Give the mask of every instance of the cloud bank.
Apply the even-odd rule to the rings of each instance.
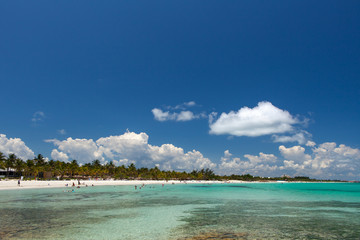
[[[51,158],[55,160],[68,161],[74,159],[83,164],[98,159],[104,163],[111,160],[117,165],[127,165],[135,163],[137,167],[150,167],[157,166],[161,169],[166,170],[189,171],[196,169],[211,168],[217,173],[226,175],[237,174],[248,174],[262,176],[280,176],[284,174],[292,176],[307,176],[319,179],[360,179],[360,149],[354,148],[333,142],[326,142],[318,145],[310,140],[303,146],[297,145],[289,147],[282,145],[278,147],[278,154],[262,153],[253,155],[245,154],[240,157],[234,156],[229,150],[225,151],[223,157],[216,163],[205,157],[201,152],[194,150],[186,152],[181,147],[177,147],[172,144],[164,144],[157,146],[149,144],[149,136],[145,133],[127,132],[121,135],[103,137],[96,140],[88,139],[68,138],[64,140],[51,139],[45,141],[55,146],[51,153]],[[0,151],[6,155],[13,153],[25,161],[34,158],[34,152],[19,138],[7,138],[5,134],[0,134]]]
[[[323,178],[334,179],[332,178],[348,179],[355,176],[358,180],[360,176],[360,150],[358,149],[352,148],[343,144],[338,145],[334,142],[327,142],[321,144],[317,147],[313,144],[312,154],[306,154],[304,148],[299,146],[295,146],[291,148],[287,148],[283,146],[278,147],[281,153],[285,159],[283,169],[292,171],[296,175],[322,176]]]
[[[118,165],[134,163],[139,167],[150,167],[157,166],[161,169],[167,170],[190,171],[194,169],[210,168],[219,174],[231,175],[232,174],[248,174],[262,176],[280,176],[284,174],[294,176],[307,176],[315,178],[328,179],[360,179],[360,150],[342,144],[338,145],[332,142],[327,142],[317,146],[315,142],[308,141],[305,146],[296,145],[291,147],[279,146],[279,157],[274,154],[260,152],[258,155],[245,154],[241,157],[236,157],[227,149],[218,164],[205,157],[201,152],[194,150],[186,152],[181,148],[177,147],[172,144],[164,144],[160,146],[156,146],[149,144],[149,136],[145,133],[126,132],[122,135],[103,137],[96,140],[88,139],[76,139],[68,138],[62,141],[56,140],[47,140],[47,142],[53,143],[58,148],[53,150],[51,155],[53,159],[64,160],[75,159],[82,163],[90,162],[97,158],[102,161],[111,160]]]
[[[284,174],[292,176],[307,176],[319,179],[360,179],[360,149],[352,148],[343,144],[338,145],[333,142],[322,143],[317,148],[315,142],[308,142],[307,147],[311,147],[310,150],[298,145],[290,147],[279,146],[279,151],[282,159],[272,154],[265,154],[261,152],[257,155],[244,154],[244,160],[239,157],[233,157],[229,150],[225,151],[223,156],[217,169],[220,174],[249,174],[261,176],[280,176]]]
[[[76,139],[68,138],[62,141],[54,139],[45,141],[54,144],[57,148],[52,151],[51,157],[56,160],[62,160],[75,159],[82,163],[90,162],[96,159],[103,161],[108,160],[112,160],[118,165],[134,163],[138,166],[152,167],[155,165],[162,169],[169,170],[189,171],[194,169],[213,168],[217,166],[198,151],[194,150],[186,152],[181,148],[177,147],[172,144],[164,144],[160,146],[154,146],[148,143],[149,136],[145,133],[126,132],[122,135],[105,137],[100,138],[95,141],[92,139]]]
[[[238,175],[248,174],[260,176],[271,176],[273,173],[275,177],[277,173],[280,174],[279,169],[279,167],[275,164],[277,159],[276,155],[270,154],[265,154],[261,152],[257,155],[253,155],[245,154],[244,156],[246,160],[243,160],[239,157],[233,157],[229,150],[225,150],[224,154],[218,167],[218,173],[227,175],[236,174],[240,174]]]

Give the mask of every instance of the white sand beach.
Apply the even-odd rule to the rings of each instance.
[[[51,188],[68,187],[72,187],[73,185],[78,186],[78,182],[75,178],[74,180],[50,180],[42,181],[33,180],[21,181],[18,187],[18,180],[0,180],[0,190],[20,189],[43,188]],[[121,185],[137,185],[139,186],[143,184],[147,185],[148,184],[180,184],[193,183],[191,184],[200,183],[209,183],[207,184],[216,183],[225,183],[218,181],[199,181],[195,180],[191,181],[185,181],[171,180],[167,181],[163,180],[80,180],[80,187],[92,186]],[[238,181],[231,181],[234,182],[240,182]]]

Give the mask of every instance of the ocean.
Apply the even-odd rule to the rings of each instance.
[[[356,183],[244,183],[242,184],[199,184],[149,185],[135,190],[134,186],[106,186],[84,187],[68,192],[72,188],[60,188],[9,190],[0,191],[0,239],[141,239],[175,240],[228,239],[360,239],[360,184]]]

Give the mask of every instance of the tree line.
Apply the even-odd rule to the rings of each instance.
[[[94,160],[93,162],[79,165],[76,159],[69,162],[67,162],[56,160],[47,161],[40,153],[35,158],[24,161],[12,153],[6,156],[0,151],[0,168],[5,169],[6,171],[6,177],[11,177],[10,173],[15,173],[15,177],[22,176],[29,179],[33,178],[42,179],[46,175],[52,178],[66,179],[81,178],[100,178],[105,179],[109,178],[120,179],[142,179],[147,180],[151,179],[156,180],[160,180],[181,179],[179,180],[193,179],[204,180],[217,179],[218,177],[212,170],[208,169],[194,170],[190,173],[173,171],[161,171],[158,167],[148,168],[137,168],[133,163],[128,166],[115,166],[113,162],[111,161],[105,164],[101,164],[100,160]]]
[[[234,175],[224,176],[216,175],[213,170],[209,169],[194,170],[190,172],[168,171],[161,170],[157,167],[149,168],[144,167],[138,168],[132,163],[128,166],[115,166],[112,161],[108,162],[105,164],[101,164],[100,160],[94,160],[93,162],[79,165],[76,159],[69,162],[67,162],[56,160],[47,161],[40,153],[35,158],[24,161],[12,153],[6,156],[0,151],[0,169],[6,169],[6,177],[19,177],[22,176],[26,179],[45,179],[72,179],[76,178],[81,179],[96,178],[109,179],[107,178],[120,179],[162,180],[232,180],[255,181],[281,180],[294,181],[317,181],[305,176],[299,176],[292,178],[288,176],[285,176],[273,178],[266,178],[257,176],[253,176],[249,174],[241,175]],[[10,173],[16,173],[11,176]]]

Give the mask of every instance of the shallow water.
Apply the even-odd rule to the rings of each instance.
[[[151,185],[135,190],[133,186],[115,186],[83,187],[72,192],[66,192],[69,188],[14,190],[0,191],[0,239],[165,239],[175,240],[180,239],[360,239],[360,183],[247,183],[245,184],[203,184]]]

